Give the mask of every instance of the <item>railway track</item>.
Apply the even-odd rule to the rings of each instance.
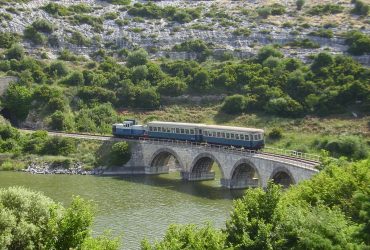
[[[291,155],[268,152],[259,150],[255,150],[241,149],[231,147],[227,147],[219,145],[215,145],[200,143],[195,143],[191,142],[161,139],[141,138],[137,139],[125,138],[118,138],[110,135],[106,135],[86,133],[63,132],[57,131],[47,131],[48,135],[55,136],[59,136],[73,138],[94,140],[105,141],[147,141],[151,142],[172,143],[178,145],[182,145],[186,146],[188,145],[205,147],[206,148],[213,148],[211,147],[227,150],[233,153],[247,153],[270,157],[274,158],[283,159],[290,161],[299,162],[305,165],[309,166],[314,167],[320,164],[319,157],[315,156],[318,160],[312,159],[308,159],[303,157],[299,157],[299,155]],[[33,132],[36,130],[30,129],[20,129],[21,131],[28,132]],[[287,151],[290,152],[297,152],[295,151]]]

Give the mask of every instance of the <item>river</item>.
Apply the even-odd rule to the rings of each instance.
[[[152,242],[156,239],[160,239],[169,225],[174,223],[179,224],[192,223],[201,224],[208,221],[220,229],[224,226],[232,207],[232,199],[242,196],[242,191],[232,191],[221,188],[217,176],[215,181],[193,182],[185,182],[180,180],[179,173],[171,173],[166,175],[154,176],[106,177],[67,175],[35,175],[13,172],[0,172],[0,188],[5,188],[11,186],[24,186],[41,192],[64,205],[69,205],[74,194],[93,201],[97,210],[93,229],[95,234],[100,234],[106,229],[110,229],[116,235],[122,235],[122,249],[139,249],[141,240],[145,237]]]

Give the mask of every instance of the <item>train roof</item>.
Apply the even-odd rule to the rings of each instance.
[[[181,126],[187,126],[202,127],[206,126],[205,124],[193,123],[187,123],[175,122],[171,122],[155,121],[151,121],[153,122],[148,122],[148,125],[164,125]]]
[[[261,129],[252,128],[240,127],[231,126],[213,125],[207,125],[203,128],[205,129],[209,129],[224,130],[229,130],[245,132],[256,132],[262,133],[265,131]]]
[[[211,129],[226,130],[230,130],[244,132],[251,132],[262,133],[265,131],[261,129],[252,128],[240,127],[231,126],[211,125],[202,124],[196,123],[189,123],[173,122],[153,121],[151,122],[149,122],[148,125],[163,125],[180,126],[184,126],[199,127],[203,129]]]

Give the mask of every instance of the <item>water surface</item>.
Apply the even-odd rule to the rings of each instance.
[[[209,221],[219,228],[223,227],[232,207],[232,199],[241,196],[242,191],[230,191],[220,187],[218,177],[215,181],[195,182],[186,182],[181,180],[178,173],[156,176],[106,177],[86,176],[54,175],[33,175],[24,173],[8,172],[0,172],[0,188],[12,186],[24,186],[41,192],[66,206],[70,203],[73,195],[79,195],[86,199],[93,200],[97,211],[93,231],[99,235],[106,229],[111,229],[114,234],[123,234],[122,240],[124,249],[139,249],[140,241],[145,237],[152,241],[161,238],[169,225],[175,223],[179,224],[192,223],[200,224]]]

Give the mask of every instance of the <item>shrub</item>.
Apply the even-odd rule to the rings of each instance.
[[[112,145],[110,156],[111,156],[111,160],[110,164],[118,166],[119,165],[123,165],[129,161],[131,157],[131,153],[129,144],[126,142],[118,142]]]
[[[4,32],[0,32],[0,48],[4,48],[7,49],[11,47],[15,44],[19,42],[19,40],[20,40],[18,35],[14,33]]]
[[[251,33],[250,29],[246,28],[239,28],[235,29],[232,33],[234,35],[238,36],[242,36],[246,37],[250,36]]]
[[[52,2],[42,7],[43,10],[52,15],[66,16],[71,14],[68,9],[68,8],[62,5],[55,3]]]
[[[49,138],[45,143],[43,148],[42,151],[43,154],[52,155],[62,155],[67,156],[71,154],[76,152],[76,148],[77,149],[75,140],[71,138],[61,137],[54,136],[54,137]]]
[[[24,33],[24,38],[28,40],[34,44],[37,45],[42,45],[46,43],[47,39],[45,35],[39,32],[32,26],[29,26],[25,28]]]
[[[316,5],[311,8],[308,12],[309,14],[313,15],[317,15],[334,14],[340,13],[342,12],[344,8],[338,4],[327,4],[323,5]]]
[[[351,31],[346,34],[346,43],[349,47],[348,52],[354,55],[361,55],[365,54],[370,53],[370,36],[359,31]]]
[[[65,131],[69,131],[73,130],[74,126],[74,122],[71,116],[60,110],[58,110],[54,112],[50,117],[51,120],[49,125],[50,125],[53,130]]]
[[[73,32],[70,38],[69,37],[69,42],[76,45],[81,46],[90,46],[92,42],[91,41],[89,38],[79,32]]]
[[[154,88],[148,88],[137,92],[135,96],[135,106],[137,107],[150,109],[159,107],[160,96],[159,95]]]
[[[305,3],[305,0],[296,0],[296,4],[297,10],[301,10]]]
[[[287,96],[286,97],[274,98],[272,99],[266,104],[265,109],[268,112],[272,114],[288,117],[291,116],[297,116],[301,115],[303,111],[303,107],[298,102],[291,98]]]
[[[292,47],[309,48],[320,48],[320,45],[318,43],[311,41],[313,40],[308,39],[305,39],[301,40],[296,40],[292,42],[288,42],[290,43],[286,44]]]
[[[282,138],[283,134],[281,129],[277,128],[274,128],[269,132],[268,137],[273,140],[278,140]]]
[[[68,66],[64,63],[60,61],[56,61],[58,62],[53,62],[49,67],[49,74],[53,75],[54,76],[61,77],[65,76],[69,73],[69,69]]]
[[[226,97],[224,102],[222,106],[222,110],[227,113],[230,114],[240,114],[245,111],[247,103],[246,104],[246,99],[243,95],[237,94],[235,95],[234,95]]]
[[[345,156],[353,160],[365,159],[368,155],[368,150],[365,143],[357,137],[349,136],[345,136],[343,137],[337,138],[330,140],[325,139],[320,141],[315,142],[317,148],[327,150],[332,156],[336,157]]]
[[[21,121],[25,119],[27,117],[32,99],[32,93],[30,89],[24,86],[20,86],[16,84],[11,84],[8,88],[6,92],[3,104],[5,108],[9,109],[9,110],[17,119]]]
[[[18,44],[15,44],[11,46],[5,53],[7,59],[12,59],[21,60],[24,56],[24,50],[22,46]]]
[[[313,31],[310,33],[308,34],[314,36],[329,38],[332,38],[333,36],[333,31],[329,29],[318,29],[320,30]]]
[[[259,50],[257,55],[257,59],[259,62],[263,62],[265,60],[270,56],[279,58],[283,57],[283,54],[278,50],[272,46],[270,45],[266,46],[265,46]]]
[[[168,78],[158,84],[158,92],[163,95],[172,96],[178,96],[182,94],[186,91],[187,87],[186,83],[182,80],[178,78]]]
[[[359,15],[366,16],[368,15],[370,7],[369,8],[369,4],[365,3],[360,0],[355,0],[355,5],[353,11],[352,9],[352,13]]]
[[[65,84],[77,86],[79,85],[83,85],[84,83],[84,78],[83,74],[79,71],[76,71],[70,74],[70,75],[63,79],[62,80],[61,82]]]
[[[36,245],[40,249],[80,249],[85,244],[92,241],[91,230],[93,219],[92,205],[78,197],[74,198],[69,208],[64,209],[59,203],[56,203],[49,198],[38,192],[34,192],[21,187],[11,187],[7,189],[0,189],[0,219],[2,227],[0,231],[0,245],[5,249],[34,249]],[[112,246],[111,250],[118,249],[118,244],[113,244],[118,239],[110,240],[106,237],[95,239],[97,245],[102,245],[104,250],[106,246]]]
[[[147,63],[148,59],[148,54],[144,49],[140,49],[135,51],[129,53],[129,54],[127,58],[127,66],[130,67],[141,65],[143,65]]]
[[[40,32],[47,33],[52,33],[54,29],[53,24],[46,20],[42,19],[38,19],[32,23],[32,27],[36,30]]]

